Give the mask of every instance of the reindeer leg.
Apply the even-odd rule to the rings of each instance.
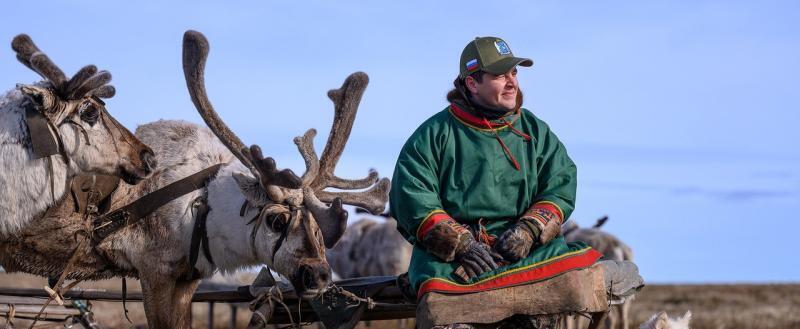
[[[620,306],[620,308],[618,320],[621,324],[621,328],[624,329],[628,329],[629,325],[629,312],[631,304],[631,300],[630,299],[626,301]]]
[[[181,280],[176,283],[175,288],[173,292],[172,299],[174,322],[175,328],[191,328],[191,309],[192,305],[191,301],[192,297],[200,282],[200,280],[187,281]]]
[[[595,313],[591,313],[591,321],[589,325],[588,329],[598,329],[603,322],[604,318],[608,316],[608,312],[593,312]]]
[[[176,282],[172,279],[163,277],[159,278],[155,276],[151,277],[142,276],[140,279],[143,297],[143,304],[149,328],[157,329],[166,328],[178,328],[173,325],[173,303],[172,299],[175,289]]]

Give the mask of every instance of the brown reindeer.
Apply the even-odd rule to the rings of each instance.
[[[142,143],[108,113],[101,98],[111,98],[116,91],[110,84],[111,74],[104,70],[99,71],[94,65],[85,66],[70,78],[34,44],[29,36],[21,33],[13,39],[12,46],[20,62],[43,77],[44,81],[29,85],[21,84],[0,98],[0,199],[0,236],[14,235],[27,226],[64,195],[68,189],[68,181],[78,174],[104,174],[117,176],[133,185],[151,174],[155,166],[153,151]]]
[[[316,131],[310,130],[294,140],[306,163],[306,172],[299,177],[289,170],[278,170],[273,159],[263,156],[257,145],[247,148],[219,118],[206,95],[203,74],[209,44],[199,32],[189,31],[184,35],[184,68],[188,87],[194,103],[212,131],[183,121],[160,121],[140,126],[136,135],[155,149],[161,170],[137,186],[121,185],[112,198],[112,209],[122,206],[139,197],[215,164],[224,164],[205,187],[173,200],[144,219],[109,236],[95,247],[78,250],[80,256],[68,279],[99,279],[117,276],[137,277],[141,280],[145,310],[150,328],[189,328],[190,299],[201,277],[209,277],[217,271],[230,272],[253,265],[266,264],[291,282],[299,296],[310,299],[319,296],[330,282],[330,268],[325,257],[325,249],[334,246],[344,232],[347,216],[342,204],[354,205],[376,213],[381,213],[388,198],[389,181],[373,171],[365,179],[349,180],[335,176],[334,171],[349,136],[359,103],[368,82],[366,74],[356,73],[347,78],[342,87],[327,93],[335,108],[334,123],[322,156],[318,158],[311,143]],[[22,271],[42,275],[53,275],[65,270],[64,254],[73,250],[76,245],[74,232],[87,229],[87,224],[76,220],[70,200],[66,200],[52,217],[40,220],[19,237],[0,241],[0,264],[10,271]],[[196,264],[189,264],[192,236],[198,205],[207,206],[206,233],[209,253],[200,252]],[[329,187],[338,188],[338,192],[325,191]]]

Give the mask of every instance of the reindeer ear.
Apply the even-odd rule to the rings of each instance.
[[[245,197],[247,201],[256,206],[262,206],[267,204],[268,200],[267,196],[262,190],[259,182],[256,178],[252,177],[240,172],[235,172],[232,176],[237,183],[241,192]]]
[[[689,324],[692,316],[692,314],[690,310],[686,310],[688,311],[681,317],[675,320],[675,322],[679,325],[676,327],[681,328],[689,328]]]
[[[669,318],[666,312],[664,311],[663,311],[658,314],[657,319],[656,319],[654,328],[657,329],[669,329]]]
[[[662,311],[652,316],[646,321],[639,326],[639,329],[667,329],[667,324],[668,318],[666,312]]]
[[[46,111],[53,108],[55,104],[56,96],[51,89],[38,86],[31,85],[18,84],[17,89],[30,99],[37,107]]]

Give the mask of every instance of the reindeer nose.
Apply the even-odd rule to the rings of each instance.
[[[298,275],[301,279],[303,290],[316,290],[324,288],[330,283],[330,268],[321,264],[317,265],[301,265]]]
[[[140,158],[144,165],[144,170],[146,174],[150,174],[156,167],[157,163],[154,152],[151,150],[147,149],[140,152]]]

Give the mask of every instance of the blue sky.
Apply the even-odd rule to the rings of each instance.
[[[651,282],[765,282],[800,281],[800,263],[791,243],[798,234],[800,206],[800,94],[798,90],[800,71],[800,5],[791,1],[547,1],[509,1],[501,8],[474,1],[409,1],[378,4],[374,1],[243,1],[231,2],[189,1],[163,3],[154,1],[13,1],[5,4],[0,19],[0,41],[9,43],[16,33],[27,33],[69,75],[90,62],[113,73],[117,95],[107,103],[110,111],[128,127],[163,118],[201,122],[189,99],[181,69],[181,37],[186,28],[202,31],[212,43],[206,77],[210,97],[218,112],[246,143],[258,143],[283,166],[299,170],[304,167],[290,139],[315,126],[320,132],[316,145],[322,146],[332,118],[332,107],[324,92],[339,86],[349,73],[362,70],[371,76],[349,144],[337,170],[343,176],[362,176],[370,167],[390,176],[399,148],[419,123],[445,106],[444,96],[457,72],[458,56],[465,43],[477,36],[494,35],[504,38],[516,55],[533,58],[534,66],[519,73],[527,108],[548,122],[566,145],[579,168],[578,206],[572,218],[587,226],[606,213],[611,218],[605,227],[632,246],[645,279]],[[0,52],[0,83],[6,91],[17,83],[36,81],[38,76],[17,62],[9,46]]]

